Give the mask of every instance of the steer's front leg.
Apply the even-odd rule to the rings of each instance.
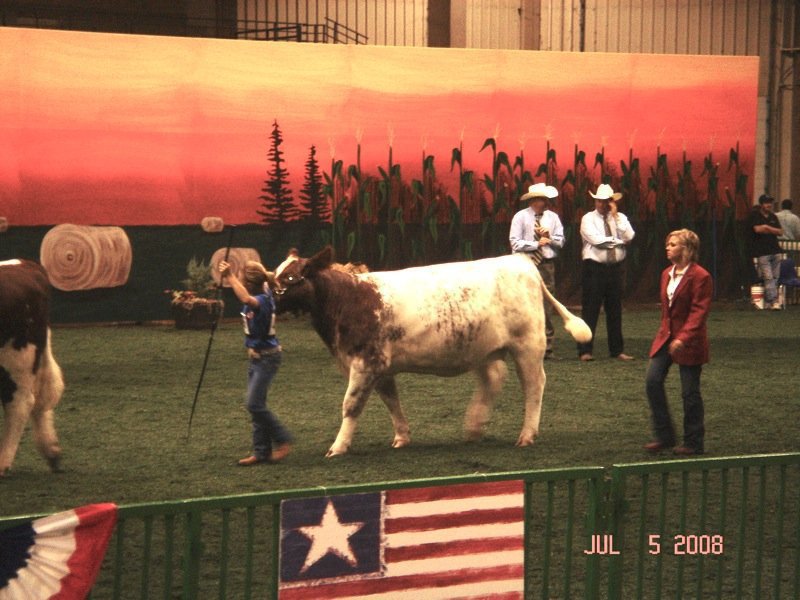
[[[344,454],[349,450],[355,431],[358,419],[375,384],[376,379],[375,375],[354,362],[351,366],[348,388],[343,401],[342,412],[342,423],[335,441],[326,454],[328,458]]]

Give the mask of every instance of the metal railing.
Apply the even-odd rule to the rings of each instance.
[[[285,499],[320,497],[406,488],[517,480],[525,483],[525,598],[782,598],[800,597],[800,453],[658,462],[611,466],[529,471],[283,491],[119,507],[117,526],[93,592],[93,598],[228,598],[277,597],[280,544],[280,504]],[[0,530],[34,518],[28,516],[0,519]],[[607,544],[600,552],[587,553],[600,538]]]
[[[343,24],[326,17],[324,23],[293,22],[279,21],[240,21],[237,37],[241,39],[276,41],[287,41],[317,43],[342,43],[367,44],[367,36]]]
[[[620,465],[611,468],[609,531],[613,536],[618,554],[609,557],[608,598],[632,597],[781,599],[800,597],[800,454],[784,454]]]

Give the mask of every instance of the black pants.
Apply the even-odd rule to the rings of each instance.
[[[585,344],[578,344],[578,354],[592,353],[594,337],[601,305],[605,310],[609,353],[613,358],[624,352],[624,343],[622,333],[622,263],[605,264],[590,260],[584,260],[582,268],[582,317],[592,331],[593,339]]]
[[[664,383],[669,369],[673,362],[668,350],[669,341],[650,359],[646,377],[646,390],[651,412],[654,434],[657,440],[668,446],[673,446],[676,441],[676,434],[667,403]],[[700,389],[701,365],[679,365],[684,415],[683,424],[683,444],[701,454],[704,450],[704,408]]]

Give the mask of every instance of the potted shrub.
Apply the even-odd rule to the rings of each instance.
[[[187,278],[181,281],[184,290],[169,290],[171,297],[171,310],[177,329],[210,329],[212,325],[221,315],[225,304],[221,299],[217,299],[217,287],[211,273],[211,265],[192,257],[187,266]]]

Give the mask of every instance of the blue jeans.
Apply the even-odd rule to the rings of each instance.
[[[271,453],[273,443],[280,444],[291,441],[291,436],[271,411],[267,407],[267,393],[270,385],[281,363],[281,352],[264,355],[256,359],[250,359],[248,371],[248,385],[246,403],[246,408],[250,412],[252,421],[254,455],[261,460],[267,459]]]
[[[674,428],[667,403],[664,383],[670,367],[673,362],[668,350],[669,341],[649,361],[646,378],[646,391],[651,410],[653,430],[657,440],[668,446],[675,445],[676,437]],[[703,365],[679,365],[684,413],[684,446],[691,448],[700,453],[704,452],[704,408],[700,388],[700,378]]]
[[[775,303],[778,299],[777,284],[780,272],[781,254],[774,254],[772,255],[766,255],[757,257],[756,262],[758,277],[763,280],[765,291],[765,306]]]

